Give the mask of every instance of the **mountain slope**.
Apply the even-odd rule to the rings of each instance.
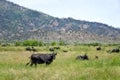
[[[63,40],[69,42],[112,42],[114,41],[119,42],[120,38],[120,29],[114,28],[105,24],[101,23],[84,21],[80,20],[76,20],[72,18],[61,18],[63,19],[53,17],[49,15],[45,14],[41,12],[36,11],[25,8],[11,2],[9,2],[5,0],[0,0],[0,37],[1,41],[5,40],[13,42],[13,41],[20,40],[20,41],[30,39],[34,39],[46,41],[46,42],[51,41],[56,41]]]

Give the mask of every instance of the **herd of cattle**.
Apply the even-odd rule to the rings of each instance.
[[[55,60],[57,53],[53,52],[56,50],[59,50],[61,48],[59,47],[52,47],[54,48],[50,48],[49,51],[53,53],[49,54],[38,54],[40,53],[33,54],[29,57],[30,59],[30,61],[25,65],[28,65],[33,66],[33,65],[37,66],[37,64],[41,64],[45,63],[47,65],[51,64],[53,61],[54,60]],[[80,55],[76,57],[76,60],[89,60],[89,58],[87,54],[83,54],[85,55]],[[118,48],[114,48],[116,49],[108,50],[107,53],[119,53],[120,51],[120,49]],[[27,47],[26,50],[26,51],[30,51],[37,52],[37,51],[38,50],[33,47],[29,48],[31,47]],[[101,47],[97,47],[96,50],[99,51],[101,50]],[[63,50],[63,52],[69,52],[67,50]],[[95,56],[96,59],[98,59],[98,56]]]

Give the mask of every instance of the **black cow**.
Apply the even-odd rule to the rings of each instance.
[[[63,50],[63,52],[68,52],[68,50]]]
[[[59,47],[54,47],[54,49],[58,49],[57,50],[61,48]]]
[[[96,49],[97,51],[101,50],[101,47],[97,47]]]
[[[76,57],[77,60],[89,60],[88,56],[85,54],[82,56],[81,55]]]
[[[37,50],[32,46],[33,47],[28,47],[27,46],[26,51],[30,51],[37,52]]]
[[[95,59],[98,59],[100,57],[96,56],[95,55]]]
[[[37,51],[32,45],[32,50],[33,52],[37,52]]]
[[[26,51],[32,51],[32,50],[29,46],[28,48],[27,46]]]
[[[52,54],[32,54],[30,58],[30,62],[27,63],[26,65],[30,64],[31,67],[33,64],[36,66],[37,66],[37,64],[43,64],[43,63],[46,63],[46,65],[48,65],[51,64],[55,58],[56,57],[57,53],[52,53]],[[31,63],[31,64],[30,63]]]
[[[53,52],[52,51],[54,52],[55,51],[54,48],[50,48],[49,51]]]
[[[113,52],[118,53],[120,52],[120,50],[118,48],[116,48],[114,49],[106,51],[109,53],[115,53]]]

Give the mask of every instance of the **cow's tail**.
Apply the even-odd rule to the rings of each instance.
[[[31,59],[27,64],[26,62],[26,66],[30,64],[31,63]],[[30,56],[29,58],[31,58]]]

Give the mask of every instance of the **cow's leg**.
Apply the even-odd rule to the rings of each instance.
[[[35,67],[37,67],[37,63],[35,63]]]
[[[47,60],[46,65],[48,65],[52,62],[48,61]]]
[[[30,66],[31,66],[35,63],[31,62]]]

